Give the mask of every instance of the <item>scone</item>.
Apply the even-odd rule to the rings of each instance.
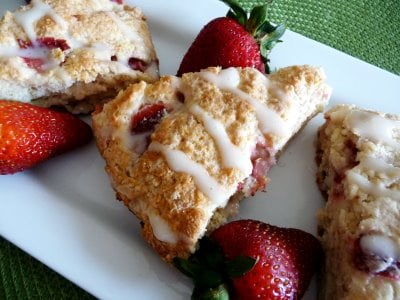
[[[158,79],[158,62],[144,15],[139,9],[116,3],[122,1],[98,0],[32,0],[29,4],[20,8],[14,13],[6,12],[0,21],[0,98],[28,102],[32,100],[37,104],[44,106],[64,106],[73,113],[86,113],[94,110],[94,104],[116,96],[119,90],[126,88],[129,84],[143,80],[152,82]]]
[[[400,299],[400,151],[400,117],[398,116],[369,111],[346,105],[341,105],[333,108],[326,113],[326,123],[319,129],[319,151],[317,157],[319,165],[318,181],[320,188],[327,196],[326,206],[319,214],[319,233],[326,255],[326,261],[323,277],[321,299],[381,299]]]
[[[186,257],[196,249],[197,242],[207,231],[224,223],[229,216],[237,212],[237,203],[241,199],[265,188],[267,181],[266,172],[275,162],[276,157],[289,141],[311,117],[322,110],[330,95],[330,88],[326,85],[323,70],[307,66],[295,66],[282,69],[266,77],[256,69],[246,68],[211,68],[195,73],[184,74],[182,78],[166,76],[154,84],[142,82],[131,86],[93,115],[93,127],[99,149],[106,162],[106,169],[118,196],[142,222],[144,237],[165,261],[171,261],[175,256]]]

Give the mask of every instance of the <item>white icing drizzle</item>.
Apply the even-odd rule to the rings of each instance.
[[[59,15],[52,9],[52,7],[45,3],[40,0],[32,0],[31,3],[32,7],[28,10],[17,12],[14,15],[16,20],[23,28],[33,45],[36,45],[37,36],[35,30],[35,24],[42,18],[47,15],[51,17],[65,32],[65,40],[67,41],[68,45],[74,48],[80,47],[84,44],[73,37],[68,33],[68,23]]]
[[[238,70],[235,68],[228,68],[220,71],[218,75],[207,71],[202,71],[201,74],[203,78],[212,83],[221,89],[232,93],[245,100],[251,105],[252,105],[256,114],[259,124],[261,132],[265,134],[268,133],[281,137],[290,133],[287,125],[281,117],[274,110],[270,109],[264,104],[238,88],[240,81],[240,76]],[[270,83],[266,80],[266,85]]]
[[[376,172],[386,174],[387,176],[396,178],[396,177],[400,179],[400,168],[394,166],[388,163],[384,160],[380,158],[372,157],[365,157],[360,164],[360,167],[362,167],[368,170],[372,170]]]
[[[171,78],[171,87],[173,90],[180,91],[182,88],[182,79],[179,77],[173,76],[169,77]]]
[[[368,235],[363,236],[360,240],[360,244],[361,248],[365,253],[378,255],[380,257],[388,259],[395,261],[400,257],[400,252],[399,245],[396,244],[395,241],[384,235],[378,234],[374,234]]]
[[[121,31],[124,36],[133,42],[137,43],[141,43],[141,39],[137,32],[130,27],[124,22],[121,19],[115,12],[106,12],[107,15],[116,23],[118,27]]]
[[[152,132],[153,131],[148,131],[143,133],[137,134],[131,134],[130,132],[124,137],[120,137],[125,141],[124,143],[129,146],[127,147],[130,149],[134,150],[135,153],[140,154],[144,153],[148,144],[148,140]]]
[[[22,27],[32,43],[36,43],[37,36],[35,30],[35,23],[43,17],[47,15],[51,16],[56,23],[60,18],[55,14],[52,8],[48,5],[39,0],[32,0],[31,3],[32,7],[28,10],[17,12],[14,15],[16,20]]]
[[[253,98],[249,95],[242,91],[238,89],[233,91],[237,95],[251,104],[255,110],[256,116],[259,122],[261,132],[265,134],[267,133],[271,133],[277,136],[283,137],[284,136],[290,135],[290,131],[287,125],[284,121],[274,110],[270,109],[264,104]]]
[[[106,44],[102,43],[97,43],[93,44],[89,47],[86,49],[91,49],[94,51],[96,59],[99,60],[109,61],[113,53],[113,52],[110,46]]]
[[[352,111],[348,118],[346,120],[348,127],[352,129],[352,131],[361,137],[369,140],[375,143],[382,143],[386,145],[390,146],[396,149],[400,149],[400,143],[394,139],[393,134],[393,130],[396,128],[400,128],[400,121],[391,120],[383,117],[377,114],[371,112],[361,111]]]
[[[345,119],[344,124],[356,134],[360,136],[360,138],[369,140],[377,144],[382,144],[394,148],[395,150],[400,149],[400,143],[396,141],[393,135],[394,128],[400,128],[400,122],[398,121],[388,119],[371,112],[355,110],[351,112],[349,116]],[[391,179],[391,182],[395,182],[400,180],[400,168],[394,166],[385,161],[383,158],[378,158],[370,156],[361,158],[358,166],[347,172],[347,177],[349,182],[358,185],[362,191],[375,197],[388,197],[393,199],[400,200],[400,191],[389,188],[387,183],[379,182],[371,182],[366,176],[360,174],[360,170],[369,170],[383,174]]]
[[[347,178],[350,183],[354,183],[355,184],[364,192],[375,197],[388,197],[393,199],[400,200],[400,191],[398,191],[392,190],[388,188],[382,183],[374,183],[370,182],[367,178],[353,170],[347,172]]]
[[[225,167],[229,167],[236,168],[243,172],[246,177],[251,173],[253,166],[250,157],[251,156],[250,149],[241,149],[232,143],[229,137],[223,124],[210,116],[209,114],[197,105],[194,105],[189,108],[189,111],[202,120],[205,127],[208,132],[213,138],[217,145],[221,153],[222,162]]]
[[[22,49],[17,46],[4,46],[2,45],[0,49],[0,57],[8,58],[20,56],[19,57],[37,58],[46,59],[47,59],[50,51],[47,48],[43,47],[39,47]]]
[[[191,175],[200,191],[214,204],[210,209],[211,212],[217,207],[221,207],[225,205],[229,198],[236,190],[236,186],[231,187],[229,190],[220,185],[207,171],[204,166],[192,160],[183,152],[179,150],[172,149],[165,145],[156,142],[152,142],[147,150],[151,151],[158,152],[163,154],[170,168],[176,172],[182,172]]]
[[[177,236],[171,229],[168,225],[168,224],[164,219],[159,216],[152,213],[148,214],[149,221],[153,231],[154,236],[160,241],[172,244],[176,244],[178,240]]]

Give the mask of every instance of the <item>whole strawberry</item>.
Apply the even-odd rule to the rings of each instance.
[[[231,7],[226,17],[221,17],[213,20],[206,25],[200,32],[184,56],[177,73],[178,77],[187,72],[196,72],[211,66],[219,66],[223,68],[232,67],[254,67],[264,73],[269,73],[268,58],[269,53],[276,43],[280,42],[279,38],[284,34],[285,29],[283,25],[274,26],[266,20],[267,8],[267,4],[253,8],[249,16],[245,10],[234,0],[221,0]]]
[[[312,276],[319,264],[322,252],[319,242],[314,236],[298,229],[276,227],[259,221],[251,220],[242,220],[229,223],[219,228],[212,233],[209,240],[201,242],[199,250],[192,256],[187,261],[179,258],[175,260],[177,267],[187,275],[193,278],[195,285],[192,299],[299,299],[304,295]],[[204,283],[203,277],[207,278]]]
[[[78,118],[68,113],[53,110],[15,101],[4,100],[0,100],[0,174],[12,174],[26,169],[57,155],[73,149],[86,143],[91,140],[92,134],[91,127]]]

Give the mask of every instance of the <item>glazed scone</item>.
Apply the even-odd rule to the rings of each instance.
[[[326,263],[323,272],[321,299],[377,299],[400,299],[400,127],[400,117],[361,109],[347,105],[333,107],[325,114],[326,122],[319,130],[319,148],[317,158],[319,164],[318,181],[320,188],[327,197],[326,207],[319,212],[319,233],[326,255]]]
[[[152,85],[142,82],[131,86],[93,115],[93,127],[99,149],[106,162],[106,169],[118,196],[142,222],[144,237],[158,252],[164,260],[171,261],[175,256],[186,257],[196,249],[197,242],[208,230],[226,222],[228,216],[237,212],[237,201],[265,188],[267,181],[267,171],[275,162],[276,155],[310,118],[322,110],[330,95],[330,88],[326,85],[323,70],[307,66],[295,66],[282,69],[266,77],[254,68],[231,68],[225,69],[211,68],[195,73],[184,74],[182,78],[167,76]],[[160,124],[154,125],[158,119]]]
[[[29,4],[20,8],[14,13],[6,12],[0,21],[0,99],[9,99],[27,102],[34,100],[34,103],[44,106],[64,106],[73,113],[86,113],[92,111],[96,103],[115,97],[119,90],[126,88],[129,84],[143,80],[152,82],[158,79],[158,62],[145,17],[139,9],[116,3],[123,1],[100,0],[32,0]]]

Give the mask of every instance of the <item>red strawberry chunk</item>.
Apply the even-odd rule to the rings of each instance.
[[[50,49],[60,48],[63,51],[70,49],[70,47],[65,39],[56,39],[52,37],[41,37],[43,38],[39,38],[35,41],[38,43],[39,47],[44,47]],[[33,48],[34,46],[32,42],[28,40],[28,41],[20,39],[17,39],[18,44],[21,49]]]
[[[70,47],[66,41],[67,40],[61,39],[55,39],[52,37],[44,37],[42,38],[38,38],[37,41],[41,47],[42,46],[43,46],[49,49],[52,49],[59,48],[63,51],[70,49]]]
[[[142,60],[135,58],[131,57],[128,61],[129,66],[134,70],[138,70],[142,72],[144,72],[146,70],[147,66],[147,64]]]
[[[29,67],[38,71],[38,72],[42,72],[43,70],[44,61],[40,58],[36,58],[22,57],[25,62],[28,66]]]
[[[366,249],[362,249],[361,242],[363,235],[355,241],[354,246],[354,250],[353,255],[354,263],[357,269],[364,272],[393,279],[394,280],[400,280],[400,257],[381,256],[383,255],[380,253],[374,253],[370,251],[366,251]]]
[[[92,134],[90,126],[78,118],[70,114],[15,101],[0,100],[0,174],[12,174],[34,166],[52,157],[83,145],[90,141]]]
[[[275,163],[275,159],[272,152],[272,149],[270,149],[263,143],[257,143],[255,148],[252,153],[251,159],[253,166],[252,175],[256,180],[257,184],[253,187],[254,193],[259,190],[264,190],[268,181],[267,174],[269,170]]]
[[[22,49],[26,49],[32,47],[33,47],[33,46],[32,42],[28,40],[28,41],[23,40],[21,39],[17,39],[17,43],[18,42],[20,48]]]
[[[118,4],[123,4],[123,0],[111,0],[111,2],[116,2]]]
[[[140,108],[140,110],[132,117],[131,126],[131,130],[134,134],[146,132],[154,129],[155,125],[159,123],[160,119],[165,115],[166,111],[165,105],[161,102],[153,104],[148,104]]]
[[[59,48],[63,51],[70,49],[68,43],[63,39],[55,39],[51,37],[43,37],[36,40],[38,45],[36,46],[30,41],[23,40],[21,39],[17,39],[18,44],[21,49],[25,49],[37,47],[37,46],[42,48],[53,49]],[[36,69],[38,72],[42,72],[45,62],[43,58],[35,57],[22,57],[27,65],[31,68]]]

